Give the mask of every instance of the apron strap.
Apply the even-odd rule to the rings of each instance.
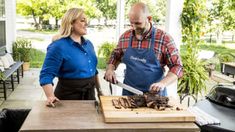
[[[150,49],[154,49],[155,43],[155,39],[156,31],[155,27],[152,27],[151,40],[151,44]]]

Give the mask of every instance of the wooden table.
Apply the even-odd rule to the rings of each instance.
[[[56,108],[52,108],[46,107],[44,101],[37,101],[27,117],[20,130],[22,132],[38,132],[42,131],[59,132],[73,132],[77,131],[88,132],[119,132],[117,131],[126,132],[141,132],[172,131],[178,131],[180,132],[185,131],[189,132],[190,131],[199,131],[199,128],[193,123],[112,123],[108,124],[104,122],[102,113],[98,113],[96,109],[93,101],[61,101],[61,105],[57,106]]]

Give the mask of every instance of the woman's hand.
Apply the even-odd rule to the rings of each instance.
[[[57,102],[60,103],[60,101],[57,97],[53,96],[51,97],[47,97],[46,106],[51,107],[56,107],[56,104]]]
[[[46,106],[51,107],[55,107],[56,105],[54,104],[61,101],[54,95],[53,88],[52,84],[47,84],[43,86],[42,86],[46,96],[47,97]]]

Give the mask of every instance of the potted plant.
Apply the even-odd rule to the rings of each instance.
[[[185,45],[186,49],[186,50],[185,54],[181,56],[182,58],[184,72],[184,76],[183,77],[179,79],[178,86],[178,92],[180,96],[180,101],[181,101],[188,95],[194,97],[195,101],[197,101],[197,97],[199,93],[206,91],[206,87],[205,82],[206,81],[208,77],[204,64],[201,60],[198,59],[199,46],[201,42],[199,38],[203,35],[203,31],[205,24],[206,15],[205,6],[205,0],[201,0],[195,1],[186,0],[185,2],[184,0],[184,7],[180,18],[182,27],[182,40]]]
[[[196,96],[200,93],[207,90],[206,89],[205,80],[208,78],[206,70],[205,70],[203,61],[199,60],[191,54],[187,54],[182,56],[182,60],[184,69],[184,75],[183,77],[179,79],[178,86],[178,93],[181,94],[195,95]]]
[[[30,52],[32,48],[32,46],[31,41],[30,41],[26,39],[17,39],[13,44],[13,56],[14,60],[22,61],[24,62],[23,66],[23,70],[29,70],[30,64]]]

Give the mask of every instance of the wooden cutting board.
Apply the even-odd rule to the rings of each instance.
[[[185,108],[184,108],[179,104],[174,101],[174,99],[170,98],[169,103],[169,104],[173,106],[173,108],[167,108],[166,110],[162,111],[160,111],[153,109],[145,107],[143,108],[137,108],[133,109],[129,108],[116,109],[113,105],[112,103],[112,99],[117,99],[122,96],[102,96],[100,97],[101,101],[101,105],[104,117],[105,122],[131,122],[194,122],[195,120],[195,116],[191,113]],[[175,109],[178,107],[183,108],[183,109],[179,111]]]

